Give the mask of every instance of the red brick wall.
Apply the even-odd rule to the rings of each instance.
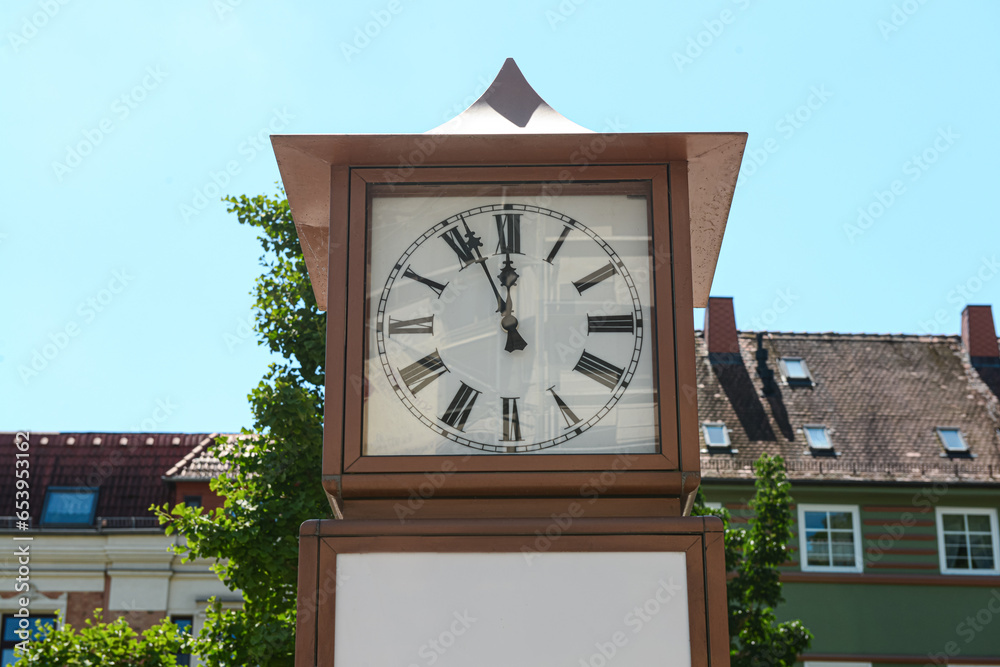
[[[105,595],[103,592],[68,592],[67,597],[66,622],[77,628],[83,627],[86,619],[91,618],[95,609],[100,608],[106,608]]]
[[[191,482],[179,482],[175,483],[175,503],[179,504],[184,502],[184,497],[190,495],[202,496],[202,506],[209,510],[213,510],[218,507],[222,507],[224,503],[224,499],[216,494],[210,489],[207,481]]]

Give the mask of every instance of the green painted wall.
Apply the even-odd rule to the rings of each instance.
[[[937,655],[950,651],[953,656],[1000,656],[1000,580],[996,588],[969,587],[788,583],[782,589],[787,602],[776,610],[780,620],[799,619],[815,634],[811,650],[816,653]]]
[[[963,657],[990,657],[1000,664],[1000,576],[996,576],[996,586],[896,585],[853,583],[786,583],[783,590],[787,602],[775,611],[782,620],[799,618],[815,635],[811,652],[850,655],[910,655],[925,658],[924,664],[935,664],[930,656],[938,657],[938,664],[961,663]],[[993,508],[1000,506],[1000,489],[966,487],[939,483],[913,486],[833,485],[793,484],[792,493],[795,503],[858,505],[862,524],[864,574],[940,576],[935,513],[936,507],[970,507]],[[705,480],[702,487],[707,501],[721,502],[730,510],[737,525],[750,516],[746,506],[754,491],[751,483],[723,483]],[[795,550],[785,571],[799,572],[797,533],[791,544]],[[963,575],[942,575],[960,580]]]

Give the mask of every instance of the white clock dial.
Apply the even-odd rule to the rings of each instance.
[[[365,455],[504,453],[658,452],[651,346],[649,236],[647,198],[620,195],[550,197],[541,207],[534,197],[374,197],[371,208],[366,425]]]

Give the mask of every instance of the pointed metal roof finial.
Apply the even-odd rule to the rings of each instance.
[[[461,114],[428,132],[438,134],[498,134],[531,133],[563,134],[568,133],[586,133],[591,131],[567,119],[546,103],[530,85],[512,58],[508,58],[490,86],[480,98]]]

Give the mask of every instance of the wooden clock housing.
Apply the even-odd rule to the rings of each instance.
[[[433,518],[475,516],[546,516],[566,509],[568,501],[585,499],[588,516],[679,516],[700,482],[699,451],[692,307],[705,306],[746,139],[745,133],[589,133],[559,116],[533,92],[509,60],[489,91],[467,111],[435,132],[421,135],[278,135],[272,141],[318,303],[327,313],[326,397],[322,481],[337,515],[352,518]],[[362,452],[369,204],[373,188],[412,183],[470,191],[488,187],[532,188],[557,195],[581,184],[646,182],[651,203],[654,302],[652,334],[658,401],[660,452],[653,454],[484,454],[472,456],[365,456]]]

